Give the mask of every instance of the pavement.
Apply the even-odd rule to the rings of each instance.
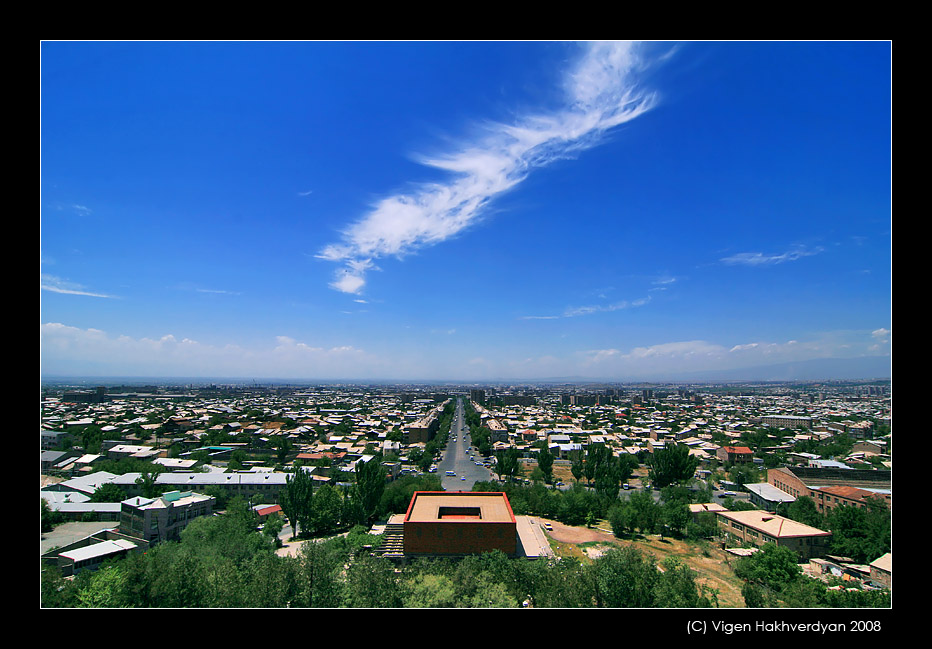
[[[119,521],[99,521],[95,522],[68,522],[58,525],[51,532],[40,534],[40,556],[55,548],[64,547],[101,531],[119,527]]]
[[[537,517],[531,516],[515,516],[517,526],[517,530],[520,542],[523,549],[523,556],[530,558],[536,558],[552,556],[553,552],[547,537],[543,530],[541,521]]]

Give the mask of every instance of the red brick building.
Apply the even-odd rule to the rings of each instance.
[[[722,446],[716,452],[717,458],[723,462],[730,463],[749,463],[753,461],[753,452],[750,448],[742,446]]]
[[[506,494],[501,492],[415,492],[404,519],[404,555],[461,555],[500,550],[510,556],[515,556],[518,551],[517,523]]]
[[[797,498],[805,496],[815,500],[818,511],[825,513],[835,506],[842,504],[858,506],[867,506],[863,499],[869,497],[881,498],[892,510],[892,488],[890,471],[804,467],[779,467],[768,470],[768,483]]]
[[[892,508],[892,497],[887,493],[880,493],[850,486],[828,486],[812,489],[812,497],[820,513],[826,513],[840,505],[859,507],[868,507],[867,499],[873,498],[884,501],[888,508]]]

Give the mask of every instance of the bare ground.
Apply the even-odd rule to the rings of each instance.
[[[574,556],[581,559],[594,559],[609,548],[631,545],[654,555],[658,563],[669,556],[676,556],[698,573],[697,582],[707,588],[716,590],[720,608],[744,608],[744,600],[741,594],[741,582],[734,576],[730,563],[732,557],[712,544],[696,544],[669,538],[662,539],[657,535],[627,539],[619,539],[605,529],[570,526],[557,522],[541,519],[542,522],[550,522],[553,529],[547,532],[557,554],[564,556]]]

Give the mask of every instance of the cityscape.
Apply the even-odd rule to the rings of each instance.
[[[725,42],[316,42],[133,42],[47,41],[41,45],[40,392],[40,606],[44,608],[596,609],[716,611],[706,633],[888,631],[878,613],[892,611],[891,42]],[[771,610],[756,623],[726,614],[749,608]],[[834,626],[825,609],[863,610]],[[793,612],[801,625],[773,623]]]

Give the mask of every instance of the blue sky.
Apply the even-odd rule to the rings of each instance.
[[[641,43],[45,42],[41,49],[40,369],[44,375],[177,376],[319,379],[480,380],[577,376],[621,381],[815,359],[889,355],[891,342],[891,46],[885,42],[657,42]]]

